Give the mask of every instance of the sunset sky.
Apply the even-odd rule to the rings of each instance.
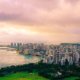
[[[0,43],[18,42],[42,42],[51,43],[55,44],[65,42],[80,42],[80,0],[0,0]]]

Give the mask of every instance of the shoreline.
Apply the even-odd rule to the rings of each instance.
[[[28,55],[27,56],[18,54],[19,56],[23,57],[24,60],[23,61],[17,60],[20,61],[19,63],[15,62],[8,63],[4,63],[0,64],[0,69],[3,68],[10,67],[11,66],[15,66],[27,64],[32,63],[36,63],[40,61],[40,58],[36,56],[32,56],[30,57],[32,58],[27,58],[31,56]],[[20,62],[21,62],[21,63],[20,64]]]

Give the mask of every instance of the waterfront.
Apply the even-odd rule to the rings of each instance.
[[[10,50],[4,49],[0,49],[0,68],[14,65],[19,65],[31,63],[35,63],[39,61],[40,59],[38,57],[34,56],[25,56],[21,55],[15,50]]]

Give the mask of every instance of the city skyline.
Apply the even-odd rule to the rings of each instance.
[[[18,42],[44,42],[56,44],[61,43],[69,42],[73,43],[80,42],[80,10],[80,0],[0,0],[0,43]]]

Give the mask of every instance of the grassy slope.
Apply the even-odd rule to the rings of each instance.
[[[77,77],[70,77],[68,78],[63,79],[65,80],[76,80],[80,78]]]
[[[4,77],[0,77],[0,80],[49,80],[47,79],[42,77],[35,73],[30,73],[20,72],[22,73],[17,73],[9,75]]]
[[[0,80],[49,80],[40,76],[36,73],[31,73],[23,72],[19,72],[21,73],[17,73],[5,76],[6,77],[0,77]],[[75,80],[80,78],[77,77],[70,77],[68,78],[63,79],[65,80]]]

